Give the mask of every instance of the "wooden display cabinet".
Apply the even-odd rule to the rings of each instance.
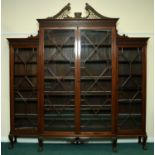
[[[137,137],[140,144],[142,139],[143,148],[146,148],[146,91],[146,48],[147,38],[129,38],[125,36],[118,36],[116,29],[116,24],[119,18],[110,18],[103,16],[93,9],[90,5],[86,3],[86,10],[88,15],[82,18],[81,13],[75,13],[75,17],[69,17],[68,13],[70,9],[70,4],[68,4],[55,16],[44,19],[38,19],[39,25],[39,32],[38,36],[25,39],[9,39],[10,47],[10,80],[11,130],[9,136],[12,148],[18,137],[38,137],[39,145],[41,151],[43,147],[43,138],[64,137],[72,138],[71,143],[82,143],[85,137],[107,138],[112,140],[112,149],[116,151],[118,137]]]
[[[138,142],[143,144],[143,148],[146,149],[146,145],[145,145],[147,137],[146,134],[146,45],[148,38],[130,38],[125,36],[119,37],[121,36],[118,36],[117,41],[118,63],[118,97],[117,118],[117,135],[120,137],[137,137],[138,134]]]
[[[9,138],[11,143],[11,147],[13,147],[13,144],[17,142],[16,141],[17,137],[36,136],[36,138],[38,134],[39,114],[39,102],[38,90],[39,92],[38,85],[38,52],[39,38],[37,37],[30,37],[28,38],[9,38],[10,52],[10,125],[11,129],[10,131]]]

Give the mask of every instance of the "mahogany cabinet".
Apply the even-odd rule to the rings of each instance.
[[[57,137],[62,138],[71,138],[71,143],[82,143],[84,138],[92,137],[103,138],[107,138],[112,140],[113,151],[116,151],[117,142],[117,138],[126,137],[137,137],[144,148],[146,147],[146,80],[146,50],[147,38],[131,38],[117,35],[116,24],[118,18],[110,18],[103,16],[93,9],[90,5],[86,3],[86,10],[88,14],[86,17],[82,17],[80,12],[75,13],[75,17],[67,16],[70,9],[70,4],[68,4],[55,16],[44,19],[38,19],[39,25],[39,34],[34,37],[14,39],[16,38],[9,38],[10,48],[10,110],[11,128],[9,136],[12,148],[18,137],[38,137],[40,151],[43,146],[43,139]]]
[[[10,52],[10,128],[11,128],[9,136],[10,141],[12,147],[16,140],[17,136],[36,136],[38,135],[39,113],[39,101],[38,90],[39,92],[38,85],[38,50],[39,40],[36,36],[36,38],[28,37],[30,38],[9,38]]]
[[[117,66],[118,72],[118,84],[117,89],[118,87],[117,110],[117,135],[121,137],[132,136],[137,136],[138,134],[138,141],[139,143],[143,143],[143,148],[145,149],[145,145],[147,137],[146,134],[146,45],[148,38],[129,38],[125,36],[121,37],[117,37],[117,49],[118,61],[117,59],[118,68]],[[143,136],[143,141],[141,139]]]

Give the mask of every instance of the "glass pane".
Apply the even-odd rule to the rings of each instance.
[[[15,48],[14,55],[14,123],[15,129],[30,129],[37,128],[37,102],[37,80],[36,76],[37,72],[37,49],[29,48]]]
[[[119,67],[118,65],[119,71],[119,88],[118,101],[119,107],[118,112],[119,110],[118,119],[118,128],[119,130],[124,129],[141,129],[142,125],[142,113],[141,115],[142,109],[142,87],[141,89],[142,82],[142,78],[141,74],[142,70],[141,66],[142,60],[141,62],[142,56],[142,49],[140,48],[120,48],[119,51],[119,58],[118,56],[119,63]]]
[[[84,131],[107,131],[111,130],[112,126],[111,99],[112,83],[111,85],[112,79],[111,56],[111,40],[112,35],[111,30],[81,30],[81,85],[81,130]]]
[[[74,91],[75,79],[75,69],[74,65],[75,59],[74,49],[75,43],[74,30],[45,30],[44,33],[44,76],[45,74],[44,81],[44,100],[45,98],[44,105],[44,121],[45,123],[44,130],[49,131],[73,131],[74,129],[74,116],[75,106],[74,101],[75,95]]]

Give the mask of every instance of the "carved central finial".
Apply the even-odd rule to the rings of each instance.
[[[80,12],[75,12],[74,14],[75,18],[82,18],[81,15],[83,14]]]

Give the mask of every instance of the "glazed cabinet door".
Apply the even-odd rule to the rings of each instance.
[[[27,131],[27,133],[29,133],[37,131],[38,127],[38,99],[37,86],[38,88],[37,79],[37,47],[30,47],[25,46],[21,47],[11,47],[10,60],[10,71],[11,81],[10,79],[11,86],[11,91],[10,89],[11,96],[11,126],[12,130],[21,131]]]
[[[56,131],[60,132],[69,131],[74,131],[75,129],[75,30],[73,29],[45,29],[44,32],[44,39],[43,37],[44,43],[43,47],[44,49],[44,104],[43,109],[44,117],[44,121],[43,130],[48,132],[52,131],[52,132]]]
[[[145,53],[144,48],[134,46],[136,47],[119,47],[118,50],[118,102],[118,124],[117,129],[118,127],[118,133],[124,133],[140,131],[144,131],[145,129],[145,124],[144,126],[145,118]]]
[[[84,132],[88,131],[89,132],[101,132],[112,131],[112,126],[113,122],[112,119],[113,115],[112,108],[112,55],[113,51],[112,38],[112,29],[103,29],[105,28],[97,29],[85,29],[81,28],[80,31],[80,81],[81,85],[80,92],[81,90],[80,99],[80,131]]]

